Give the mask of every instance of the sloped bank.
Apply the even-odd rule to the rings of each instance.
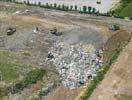
[[[94,91],[98,85],[104,78],[105,75],[109,69],[111,65],[115,62],[123,48],[126,46],[131,39],[132,38],[132,34],[122,30],[119,30],[121,31],[117,31],[111,38],[109,38],[105,45],[104,50],[104,61],[107,63],[105,63],[103,68],[98,72],[98,76],[93,80],[90,83],[90,84],[82,95],[78,98],[76,99],[79,100],[87,100],[89,99],[91,95]]]

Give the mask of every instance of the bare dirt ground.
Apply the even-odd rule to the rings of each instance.
[[[132,29],[132,21],[127,21],[120,19],[93,16],[87,15],[83,15],[75,13],[72,13],[60,11],[48,10],[39,8],[29,7],[25,6],[21,8],[15,5],[12,6],[16,6],[15,11],[20,10],[18,11],[23,11],[27,8],[31,12],[18,14],[5,12],[0,12],[0,35],[4,37],[6,41],[4,47],[0,47],[1,52],[5,51],[11,53],[15,55],[10,57],[10,61],[15,62],[23,63],[29,65],[33,66],[31,67],[36,67],[40,66],[45,68],[48,70],[48,74],[44,81],[47,85],[51,83],[57,82],[60,81],[55,66],[45,64],[44,60],[46,57],[52,42],[54,42],[52,40],[47,34],[53,27],[57,27],[58,30],[63,32],[65,33],[69,31],[72,33],[74,33],[78,32],[79,35],[82,30],[85,34],[88,33],[95,33],[100,34],[101,38],[105,41],[109,38],[115,33],[108,30],[108,25],[114,23],[118,23],[121,27],[131,33]],[[77,89],[73,90],[68,89],[61,85],[54,90],[45,97],[44,96],[43,100],[74,100],[75,97],[79,94],[82,89],[82,88]],[[40,88],[41,82],[39,83],[38,81],[38,83],[29,88],[22,91],[19,95],[25,97],[23,98],[28,100],[29,96],[37,92]],[[17,29],[16,33],[11,36],[6,36],[6,31],[8,27],[14,27]],[[39,27],[39,31],[37,34],[32,31],[37,27]],[[24,52],[29,52],[27,53],[31,56],[24,55],[23,51]],[[6,3],[2,3],[0,4],[7,5]],[[75,30],[79,28],[81,30]],[[2,57],[0,60],[3,61]],[[91,100],[95,100],[94,98]]]

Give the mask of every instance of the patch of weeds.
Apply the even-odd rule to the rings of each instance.
[[[18,72],[17,74],[18,66],[18,65],[11,63],[2,63],[1,61],[0,66],[0,72],[2,81],[11,82],[17,79],[18,77]]]
[[[117,94],[119,95],[115,95],[116,100],[132,100],[132,94]]]
[[[23,51],[22,54],[26,56],[31,56],[31,53],[28,51]]]
[[[37,69],[30,71],[25,78],[24,81],[25,86],[29,85],[30,84],[35,84],[38,80],[42,80],[43,76],[46,74],[46,70],[42,69]]]
[[[14,83],[14,85],[10,87],[9,88],[9,92],[11,92],[13,94],[19,92],[25,88],[32,84],[35,84],[37,81],[42,80],[43,76],[46,75],[46,70],[41,68],[42,69],[36,69],[32,70],[28,73],[24,79],[16,83]]]

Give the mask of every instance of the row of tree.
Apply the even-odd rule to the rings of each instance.
[[[43,4],[40,2],[33,3],[28,0],[26,1],[20,2],[16,0],[0,0],[0,1],[13,2],[19,4],[25,4],[31,6],[39,6],[43,8],[54,9],[66,11],[80,11],[78,12],[83,13],[96,14],[100,12],[98,11],[94,8],[90,6],[86,7],[88,6],[83,6],[82,8],[77,6],[78,5],[73,5],[75,6],[71,5],[70,6],[68,5],[63,4],[61,5],[56,3],[52,4],[46,3],[47,4]]]
[[[0,0],[0,1],[11,2],[19,4],[25,4],[31,6],[39,6],[43,8],[54,9],[66,11],[78,11],[80,13],[95,14],[99,16],[104,16],[113,17],[120,18],[124,19],[124,17],[120,17],[120,16],[114,14],[114,11],[110,11],[107,13],[101,13],[93,7],[89,6],[83,6],[82,8],[77,6],[78,5],[72,6],[74,5],[70,5],[70,6],[62,4],[62,5],[56,3],[52,4],[46,3],[47,4],[43,4],[40,2],[33,3],[28,0],[26,1],[20,2],[17,0]],[[122,0],[124,1],[126,0],[124,0]],[[127,0],[128,1],[130,0]]]

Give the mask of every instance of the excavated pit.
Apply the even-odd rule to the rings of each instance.
[[[56,67],[57,71],[58,71],[63,85],[72,89],[75,88],[79,87],[86,84],[88,80],[95,78],[99,69],[103,64],[103,45],[105,44],[106,40],[100,33],[101,33],[101,31],[100,29],[88,28],[84,28],[81,27],[77,28],[64,32],[62,36],[53,36],[54,38],[54,42],[48,54],[48,58],[47,60],[53,63]]]

